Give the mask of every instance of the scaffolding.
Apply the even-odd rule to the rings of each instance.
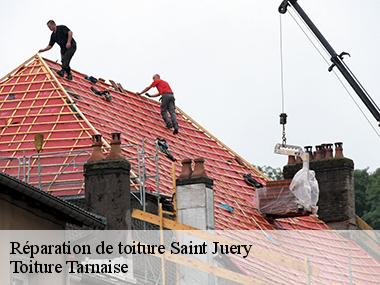
[[[76,194],[82,194],[84,190],[83,167],[90,156],[92,152],[92,148],[82,148],[82,149],[54,152],[49,152],[35,153],[30,155],[16,156],[0,156],[0,166],[1,172],[17,177],[19,179],[40,189],[51,193],[69,190],[76,190]],[[159,158],[159,151],[157,143],[154,143],[153,151],[147,151],[148,140],[143,139],[140,144],[129,143],[121,145],[123,152],[129,154],[125,157],[131,164],[131,189],[135,189],[131,193],[137,200],[145,212],[146,206],[146,197],[147,185],[155,185],[149,189],[153,194],[160,195]],[[108,153],[110,149],[109,147],[104,147],[104,152]]]
[[[155,141],[154,146],[155,151],[154,154],[147,154],[145,146],[147,141],[144,138],[141,142],[141,146],[137,146],[137,175],[131,180],[136,180],[138,184],[139,196],[132,192],[131,193],[139,202],[145,212],[146,208],[146,187],[148,180],[154,178],[155,188],[153,192],[157,195],[161,194],[160,193],[159,188],[160,184],[159,173],[159,158],[158,151],[159,153],[158,145]],[[154,163],[154,173],[150,175],[147,166],[147,161],[150,161]],[[133,160],[133,157],[128,160]]]

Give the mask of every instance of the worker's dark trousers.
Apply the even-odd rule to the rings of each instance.
[[[174,127],[174,129],[178,129],[178,125],[176,117],[175,108],[175,99],[173,94],[169,93],[165,93],[163,94],[161,99],[162,99],[160,108],[161,112],[161,115],[165,123],[168,128]],[[169,113],[171,118],[169,120],[168,114]]]
[[[62,68],[67,74],[69,74],[71,73],[70,62],[73,56],[76,51],[76,44],[73,44],[70,49],[61,50]]]

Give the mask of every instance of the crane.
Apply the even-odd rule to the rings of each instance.
[[[298,0],[283,0],[281,4],[278,9],[281,14],[285,14],[289,6],[293,7],[294,9],[303,20],[320,42],[331,56],[330,61],[331,59],[332,65],[327,69],[330,73],[336,66],[340,72],[347,81],[352,88],[360,98],[364,104],[379,124],[380,127],[380,110],[379,108],[371,97],[343,60],[345,55],[349,55],[346,51],[338,54],[322,34],[305,12],[298,3]],[[286,116],[285,119],[281,117],[281,121],[286,123]]]
[[[373,99],[371,97],[343,60],[346,55],[350,56],[347,52],[337,53],[308,16],[298,3],[298,0],[283,0],[278,9],[279,13],[284,14],[287,12],[289,6],[293,8],[298,14],[330,55],[330,59],[332,63],[328,70],[330,73],[336,66],[352,88],[360,98],[370,112],[379,124],[380,127],[380,110]],[[309,170],[309,156],[303,151],[301,147],[293,145],[288,145],[286,142],[285,126],[287,122],[287,115],[284,111],[280,115],[280,123],[283,129],[282,142],[275,145],[274,151],[276,154],[297,156],[301,158],[306,169]],[[281,59],[281,66],[282,64],[282,57]]]

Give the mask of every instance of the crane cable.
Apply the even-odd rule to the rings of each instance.
[[[336,71],[333,69],[332,71],[345,90],[364,117],[370,126],[378,137],[380,140],[380,134],[377,130],[373,125],[368,117],[360,106],[356,101],[348,88]],[[330,64],[329,60],[325,57],[305,30],[296,19],[292,12],[291,11],[293,10],[288,10],[288,12],[304,34],[316,50],[326,63],[329,67],[331,65]],[[306,24],[302,18],[297,14],[299,13],[293,13],[297,15],[299,19],[309,31],[311,35],[313,35],[314,39],[319,45],[326,53],[327,55],[327,51],[324,47],[319,41],[311,30]],[[364,88],[362,88],[366,91],[364,92],[369,95]],[[373,102],[373,100],[370,96],[371,101]],[[294,9],[291,5],[289,6],[293,9]],[[358,81],[355,76],[356,81],[358,82]],[[362,86],[360,82],[358,83]]]
[[[286,144],[286,133],[285,126],[287,122],[287,115],[285,112],[285,103],[284,82],[284,74],[283,53],[283,36],[282,19],[281,14],[279,14],[280,42],[280,56],[281,76],[281,106],[280,123],[282,126],[282,145],[285,146]]]

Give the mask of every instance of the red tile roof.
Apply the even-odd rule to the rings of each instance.
[[[91,152],[91,135],[101,133],[108,142],[112,131],[121,131],[124,144],[139,144],[145,138],[147,154],[154,153],[154,140],[158,137],[165,137],[173,154],[179,161],[184,158],[205,157],[208,175],[214,179],[216,229],[263,229],[268,230],[277,229],[302,230],[328,229],[327,225],[317,218],[310,216],[278,219],[269,223],[255,208],[255,189],[244,182],[243,174],[249,173],[261,183],[266,184],[266,178],[255,168],[210,134],[186,114],[177,108],[180,133],[175,136],[165,128],[160,116],[158,102],[126,92],[113,91],[110,85],[99,82],[95,85],[98,90],[109,89],[113,99],[109,102],[94,94],[89,88],[94,85],[85,79],[85,75],[75,71],[73,81],[68,81],[54,75],[59,66],[55,63],[35,56],[0,81],[0,166],[3,171],[24,179],[31,184],[37,185],[57,196],[83,194],[83,174],[81,165],[87,160]],[[335,238],[332,243],[333,251],[314,250],[318,243],[329,243],[329,239],[313,238],[311,234],[296,238],[297,247],[290,242],[285,251],[277,250],[282,254],[302,259],[300,249],[304,249],[311,259],[322,271],[318,284],[348,283],[347,262],[348,251],[360,263],[352,265],[352,273],[355,283],[374,284],[379,280],[379,264],[355,244],[339,243]],[[299,273],[281,264],[277,267],[250,257],[244,262],[240,261],[236,263],[243,271],[277,284],[306,283],[305,273]],[[160,183],[159,191],[165,194],[172,195],[171,161],[160,153],[159,165]],[[44,133],[45,143],[41,155],[37,157],[34,145],[34,134]],[[123,153],[127,156],[135,155],[133,148],[126,148]],[[150,179],[147,184],[150,191],[155,189],[154,179]],[[149,174],[154,171],[154,163],[150,161],[147,165]],[[232,214],[220,205],[227,204],[233,208]],[[266,237],[262,246],[271,247]],[[260,230],[254,233],[269,235]],[[38,159],[43,167],[38,169]],[[180,167],[177,161],[177,176]]]
[[[206,168],[210,177],[214,179],[215,201],[215,220],[217,229],[272,229],[276,228],[297,229],[316,229],[327,228],[325,224],[316,218],[311,217],[282,219],[271,224],[255,209],[255,189],[244,182],[243,174],[250,173],[258,181],[265,184],[266,179],[262,173],[209,133],[181,110],[177,107],[177,115],[181,133],[174,135],[165,128],[160,115],[159,102],[127,92],[117,92],[108,84],[98,81],[95,86],[99,90],[110,90],[112,101],[108,102],[90,90],[92,83],[86,79],[84,74],[73,71],[73,80],[69,81],[55,75],[59,65],[36,55],[0,81],[0,156],[20,157],[33,155],[28,166],[17,161],[0,160],[3,171],[13,175],[29,173],[28,181],[34,185],[42,185],[44,189],[57,196],[75,195],[83,193],[83,176],[80,164],[86,161],[91,150],[91,135],[99,133],[109,142],[111,131],[121,131],[123,144],[141,144],[141,140],[146,140],[146,152],[153,155],[155,148],[154,141],[158,136],[166,139],[174,156],[177,160],[177,176],[179,171],[179,161],[185,158],[205,157]],[[168,195],[172,194],[171,161],[160,153],[159,166],[160,192]],[[44,149],[40,158],[35,154],[34,135],[38,133],[43,133],[45,138]],[[70,155],[48,155],[48,152],[70,151]],[[43,175],[38,181],[38,158],[44,166],[40,171]],[[154,173],[154,162],[147,163],[148,173]],[[136,155],[132,147],[125,150],[125,156]],[[220,204],[227,204],[234,209],[232,213],[222,208]],[[149,179],[147,189],[155,189],[154,179]]]

